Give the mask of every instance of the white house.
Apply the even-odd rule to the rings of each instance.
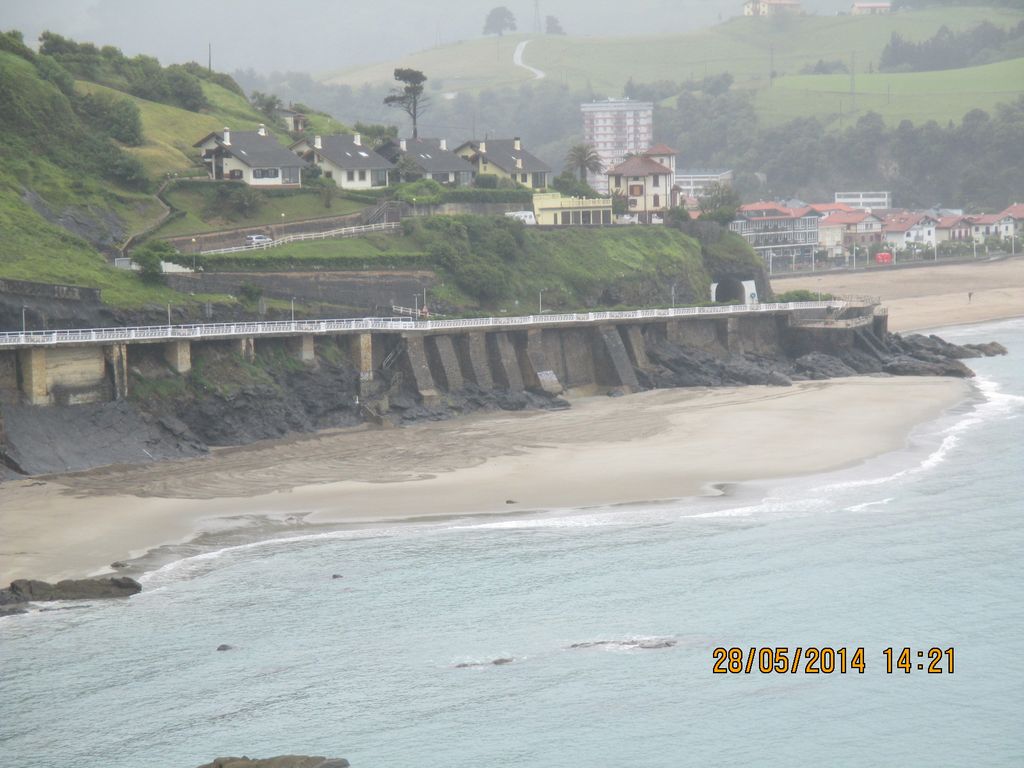
[[[853,2],[851,9],[851,15],[874,15],[887,14],[891,12],[891,2]]]
[[[258,130],[253,132],[231,131],[226,126],[222,132],[211,133],[193,145],[201,150],[201,156],[211,178],[219,180],[237,180],[252,186],[265,187],[301,187],[301,169],[305,164],[298,156],[280,144],[261,123]]]
[[[364,189],[387,186],[390,172],[394,165],[371,148],[363,145],[360,134],[339,134],[326,136],[316,135],[313,140],[303,139],[291,145],[291,150],[304,159],[320,168],[324,177],[333,181],[338,187],[346,189]]]
[[[974,241],[980,244],[990,237],[997,237],[1003,239],[1008,239],[1014,236],[1015,220],[1009,210],[995,214],[976,215],[967,217],[971,227],[971,235]]]
[[[415,173],[425,179],[430,179],[446,185],[455,186],[467,186],[472,182],[473,168],[467,161],[449,149],[445,138],[409,138],[396,141],[390,139],[378,148],[378,153],[397,166],[400,162],[410,168],[415,168]]]
[[[628,212],[637,215],[639,220],[650,223],[655,215],[662,216],[671,206],[672,188],[675,175],[675,151],[660,145],[651,149],[656,153],[632,157],[606,171],[609,191],[614,195],[624,196],[627,200]]]
[[[802,11],[800,0],[749,0],[744,5],[744,16],[771,16],[786,13],[798,13]]]
[[[866,211],[852,211],[834,210],[818,222],[819,246],[826,250],[830,257],[836,258],[845,256],[852,251],[854,247],[866,248],[882,240],[882,222],[881,218]]]
[[[904,212],[891,215],[885,221],[883,225],[883,232],[885,241],[891,248],[900,249],[916,246],[923,246],[932,247],[936,245],[938,220],[926,214]]]

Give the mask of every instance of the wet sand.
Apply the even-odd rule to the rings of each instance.
[[[997,261],[899,269],[874,268],[867,272],[816,275],[773,280],[772,286],[776,292],[803,289],[840,295],[855,294],[879,296],[889,310],[889,330],[901,332],[997,320],[1024,315],[1024,255]]]
[[[575,400],[571,411],[498,413],[387,430],[358,428],[222,450],[207,458],[137,467],[112,467],[69,476],[17,481],[0,489],[0,584],[15,578],[59,579],[98,573],[115,560],[134,558],[159,545],[183,541],[231,523],[230,519],[263,515],[274,518],[301,517],[308,523],[338,524],[435,516],[517,512],[676,498],[706,493],[711,483],[786,477],[837,469],[904,446],[911,429],[965,399],[970,384],[952,379],[859,377],[778,388],[759,387],[650,391],[623,398],[594,397]]]

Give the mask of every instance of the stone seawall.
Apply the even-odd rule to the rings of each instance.
[[[0,420],[6,433],[0,452],[6,466],[30,473],[65,471],[110,463],[195,455],[210,446],[233,445],[294,433],[363,423],[394,424],[482,410],[568,407],[562,395],[626,394],[649,388],[757,384],[787,387],[792,381],[864,374],[972,376],[959,358],[1006,352],[997,346],[957,347],[934,337],[902,337],[881,332],[872,315],[843,320],[796,318],[785,310],[713,317],[615,320],[477,330],[444,329],[307,334],[0,350]]]

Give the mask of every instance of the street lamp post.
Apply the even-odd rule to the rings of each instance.
[[[197,245],[197,241],[195,237],[191,239],[193,251],[193,273],[197,272],[196,271],[196,259]]]
[[[21,315],[22,313],[22,334],[26,334],[26,307],[27,306],[23,305]]]
[[[543,292],[548,289],[543,288],[539,290],[538,297],[538,315],[541,315],[543,312],[543,303],[542,305]]]
[[[294,302],[295,300],[293,296],[291,299],[291,321],[294,325],[295,319],[295,309]]]

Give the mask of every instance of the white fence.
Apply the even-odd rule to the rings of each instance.
[[[813,309],[844,308],[845,301],[822,301],[638,310],[634,311],[553,314],[523,316],[436,320],[414,320],[402,318],[373,318],[176,325],[14,332],[0,333],[0,348],[4,348],[74,344],[171,341],[189,339],[217,339],[262,336],[285,336],[299,334],[320,334],[373,331],[421,331],[546,326],[620,320],[635,320],[703,316],[711,317]]]
[[[393,231],[399,228],[400,224],[396,222],[379,223],[340,228],[321,232],[286,235],[267,243],[232,247],[202,251],[200,255],[211,255],[263,250],[288,243],[336,238],[354,237],[374,232],[386,232]]]

